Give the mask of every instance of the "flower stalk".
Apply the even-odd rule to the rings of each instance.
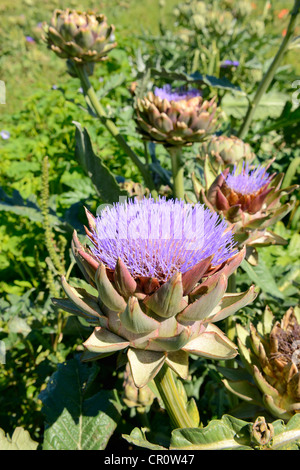
[[[181,395],[180,395],[176,385],[172,371],[168,365],[164,364],[163,366],[154,379],[155,383],[165,407],[168,413],[172,423],[175,428],[187,428],[191,427],[194,428],[195,424],[186,410],[186,406]]]
[[[184,200],[184,167],[181,156],[182,152],[182,147],[171,147],[168,149],[171,157],[172,170],[173,178],[173,197],[179,199]]]
[[[235,331],[236,326],[234,318],[230,316],[226,320],[226,334],[228,338],[232,341],[234,341],[236,336]],[[227,292],[232,293],[236,293],[236,272],[232,273],[228,280],[228,285]],[[233,364],[233,361],[230,362]]]
[[[53,240],[53,236],[50,224],[49,217],[49,209],[48,205],[49,201],[49,185],[48,162],[48,158],[47,156],[43,158],[42,169],[42,197],[41,202],[43,219],[45,234],[45,243],[51,259],[59,275],[63,275],[65,271],[65,268],[55,248]]]
[[[104,125],[120,146],[131,159],[132,161],[137,167],[142,175],[145,182],[150,191],[155,190],[155,187],[150,173],[148,170],[147,166],[143,164],[137,155],[130,147],[125,140],[121,134],[119,130],[112,120],[107,118],[105,111],[98,99],[94,89],[90,82],[86,69],[83,64],[76,64],[76,70],[82,86],[86,97],[88,97],[89,101],[98,117],[102,123]]]
[[[43,220],[45,235],[45,242],[50,258],[50,260],[60,276],[64,274],[65,270],[64,264],[61,260],[59,255],[56,251],[53,239],[53,236],[49,219],[49,182],[48,161],[48,157],[45,156],[42,163],[42,202],[41,204],[42,208]],[[53,340],[53,349],[55,353],[61,338],[61,336],[64,324],[65,314],[61,309],[58,309],[57,324],[56,333]],[[53,274],[50,267],[48,265],[47,275],[47,279],[49,286],[50,293],[56,295],[60,295],[56,288]]]
[[[254,98],[252,102],[250,102],[244,121],[239,131],[238,136],[241,139],[245,138],[248,132],[255,112],[262,97],[267,90],[272,81],[276,71],[286,51],[290,41],[291,37],[293,36],[297,18],[300,10],[300,0],[295,0],[294,6],[290,14],[291,15],[289,24],[287,28],[286,34],[283,39],[281,45],[270,66],[263,78],[258,88]]]

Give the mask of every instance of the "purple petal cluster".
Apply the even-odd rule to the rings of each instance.
[[[30,36],[26,36],[26,38],[25,36],[26,42],[31,43],[35,43],[35,42],[34,38]]]
[[[156,87],[154,90],[154,95],[160,97],[163,101],[163,99],[167,99],[169,101],[175,101],[186,100],[199,96],[201,96],[201,92],[197,89],[194,89],[186,90],[182,88],[177,88],[173,90],[172,89],[170,84],[166,84],[161,88]]]
[[[261,166],[250,170],[248,162],[247,164],[243,163],[240,173],[237,169],[236,164],[231,173],[228,174],[225,181],[228,187],[237,192],[241,194],[254,194],[262,188],[271,181],[271,176],[267,173],[265,168]]]
[[[153,277],[165,282],[176,272],[185,272],[201,261],[208,257],[213,256],[212,265],[217,266],[231,257],[236,253],[232,232],[228,228],[226,221],[221,219],[217,213],[212,212],[199,203],[194,205],[175,200],[144,198],[144,199],[115,204],[105,208],[95,220],[95,228],[91,238],[92,244],[91,249],[95,257],[109,268],[114,269],[118,258],[122,259],[131,274],[135,277]]]
[[[240,63],[239,61],[225,60],[221,63],[221,67],[223,68],[232,67],[238,67]]]
[[[10,137],[10,132],[5,130],[1,130],[0,135],[3,140],[8,140]]]

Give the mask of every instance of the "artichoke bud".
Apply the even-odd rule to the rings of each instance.
[[[238,164],[238,162],[242,160],[250,162],[255,158],[255,154],[253,153],[249,144],[234,136],[226,137],[228,136],[219,135],[221,136],[214,136],[207,141],[201,144],[200,151],[200,158],[204,159],[207,154],[214,169],[218,169],[220,166],[223,167],[230,165]]]
[[[88,49],[91,47],[94,41],[94,36],[92,31],[87,27],[82,27],[76,36],[77,44],[83,48]]]
[[[252,286],[245,292],[235,294],[227,293],[227,279],[237,268],[245,256],[245,250],[237,251],[232,244],[232,235],[225,221],[221,221],[216,213],[209,213],[200,204],[197,208],[205,218],[202,222],[205,232],[205,245],[201,227],[197,226],[196,237],[191,245],[190,231],[181,238],[175,233],[170,233],[170,212],[181,226],[179,217],[184,218],[181,225],[190,227],[190,216],[196,212],[194,206],[171,200],[146,198],[108,207],[96,219],[87,210],[88,226],[86,230],[90,246],[82,245],[74,231],[72,246],[74,257],[86,280],[95,290],[94,295],[69,285],[66,279],[62,280],[67,299],[53,299],[54,303],[70,313],[83,317],[94,326],[94,331],[84,343],[85,351],[82,357],[84,361],[95,360],[118,351],[124,351],[127,355],[133,380],[136,387],[141,388],[154,378],[165,362],[180,378],[188,378],[188,356],[192,354],[213,359],[230,359],[236,356],[237,348],[215,324],[252,302],[257,294]],[[125,238],[123,221],[129,221],[128,232]],[[144,232],[148,225],[148,236],[156,230],[156,237],[147,238]],[[159,233],[157,222],[161,221],[160,228],[165,230]],[[134,238],[129,237],[131,229]],[[120,224],[117,229],[116,220]]]
[[[83,12],[67,9],[65,10],[55,10],[49,25],[45,27],[45,31],[46,35],[45,39],[51,49],[60,57],[72,60],[82,64],[99,62],[107,59],[107,53],[117,45],[112,39],[113,26],[108,26],[105,15],[96,15],[91,12]]]
[[[68,20],[66,20],[61,26],[61,33],[65,39],[67,41],[71,41],[76,33],[77,31],[77,25],[70,19]]]
[[[264,417],[258,417],[253,424],[251,430],[251,439],[255,446],[257,446],[260,448],[268,447],[272,445],[272,440],[274,436],[274,429],[272,424],[271,423],[267,423]]]

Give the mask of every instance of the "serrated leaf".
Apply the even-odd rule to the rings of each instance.
[[[58,366],[58,370],[52,375],[46,388],[39,396],[43,404],[43,412],[45,416],[45,426],[43,450],[102,450],[106,448],[108,442],[116,427],[120,417],[120,406],[113,391],[101,390],[93,396],[87,396],[87,392],[98,370],[95,364],[91,367],[83,363],[76,357]]]
[[[84,128],[81,127],[80,123],[73,121],[76,127],[75,136],[75,154],[76,158],[86,173],[90,178],[96,190],[97,194],[104,203],[111,203],[118,202],[120,197],[126,197],[127,193],[120,188],[114,176],[107,167],[94,152],[88,131]]]
[[[12,437],[6,436],[4,431],[0,428],[0,450],[36,450],[38,446],[38,443],[32,440],[28,431],[23,429],[22,427],[17,427],[14,431]]]

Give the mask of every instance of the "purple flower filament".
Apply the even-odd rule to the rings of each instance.
[[[119,256],[134,277],[153,277],[165,282],[176,272],[185,272],[204,259],[213,255],[212,265],[216,266],[227,260],[237,252],[234,245],[232,232],[228,228],[226,221],[221,219],[217,213],[213,213],[200,204],[193,205],[177,200],[167,200],[163,197],[156,200],[144,198],[144,199],[115,204],[111,207],[105,208],[96,219],[96,226],[91,238],[93,245],[91,249],[95,257],[109,268],[114,270]]]
[[[3,140],[8,140],[10,137],[10,132],[5,130],[2,130],[0,133],[1,136]]]
[[[156,87],[154,90],[154,95],[160,97],[162,100],[165,99],[169,101],[175,101],[188,100],[195,97],[200,96],[201,96],[201,92],[197,89],[194,89],[186,90],[182,88],[177,88],[172,91],[171,85],[170,84],[166,84],[161,88]]]
[[[34,38],[30,36],[26,36],[26,38],[25,36],[26,42],[31,43],[35,43],[35,42]]]
[[[250,194],[255,194],[271,181],[271,177],[266,171],[264,167],[260,166],[250,171],[249,165],[243,163],[242,170],[238,174],[236,164],[234,167],[232,172],[228,174],[225,181],[228,187],[238,193],[243,195]]]
[[[234,67],[238,67],[240,63],[239,61],[233,61],[226,59],[228,60],[226,60],[221,63],[221,67],[223,68]]]

